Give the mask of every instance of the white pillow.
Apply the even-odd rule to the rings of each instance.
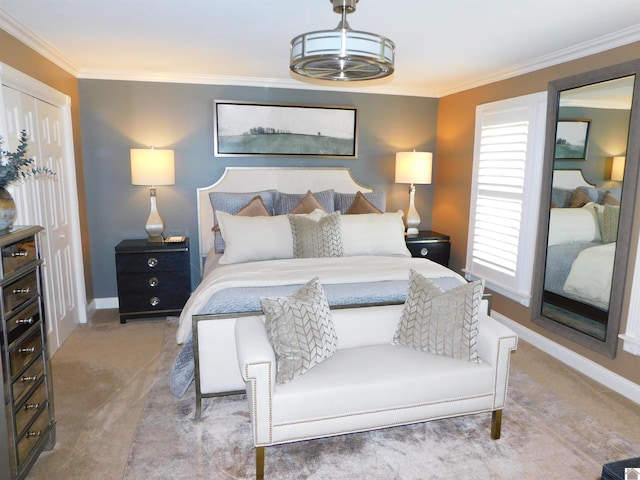
[[[590,203],[580,208],[552,208],[550,214],[548,246],[578,242],[597,242],[602,240],[598,220],[597,213],[592,203]]]
[[[221,233],[226,245],[225,251],[219,261],[220,264],[230,264],[264,260],[293,258],[293,241],[289,221],[286,215],[253,217],[237,216],[218,211],[217,216]]]
[[[341,215],[342,236],[344,256],[369,255],[391,255],[412,256],[406,246],[404,232],[403,211],[398,212],[349,215]]]

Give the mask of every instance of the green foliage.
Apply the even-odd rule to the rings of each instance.
[[[31,176],[46,175],[55,175],[55,172],[46,167],[33,166],[34,158],[27,158],[27,134],[25,130],[21,130],[19,144],[16,151],[12,152],[2,149],[0,151],[0,187],[3,188]],[[5,142],[0,136],[0,146]]]
[[[273,133],[269,134],[260,134],[252,135],[248,134],[235,136],[219,136],[219,151],[225,153],[235,153],[240,152],[244,153],[267,154],[304,154],[327,155],[350,155],[352,151],[352,140],[316,135],[293,134],[283,133]]]

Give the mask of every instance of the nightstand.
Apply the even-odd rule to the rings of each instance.
[[[125,323],[129,319],[157,317],[179,315],[191,292],[189,241],[187,237],[183,243],[148,243],[146,239],[122,240],[115,249],[118,295],[119,302],[120,322]]]
[[[406,235],[405,239],[407,247],[411,253],[412,257],[426,258],[445,266],[448,266],[450,254],[450,236],[433,231],[428,231],[421,231],[415,235]]]

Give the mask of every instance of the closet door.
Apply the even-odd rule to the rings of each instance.
[[[40,234],[42,256],[44,260],[43,270],[45,308],[48,320],[47,331],[51,356],[65,340],[79,321],[81,313],[75,294],[72,246],[74,235],[71,223],[69,194],[76,188],[75,182],[69,182],[68,162],[65,158],[64,129],[62,112],[60,108],[3,85],[3,94],[6,113],[6,125],[9,148],[15,149],[21,130],[25,129],[28,135],[29,155],[35,159],[36,165],[48,167],[57,173],[53,178],[34,178],[13,187],[13,193],[18,209],[16,224],[34,224],[44,226],[44,231]]]

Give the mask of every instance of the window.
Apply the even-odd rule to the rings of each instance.
[[[545,133],[546,109],[546,92],[534,94],[478,106],[476,110],[476,122],[468,249],[465,272],[467,279],[484,279],[487,287],[526,306],[530,304],[536,240]]]

